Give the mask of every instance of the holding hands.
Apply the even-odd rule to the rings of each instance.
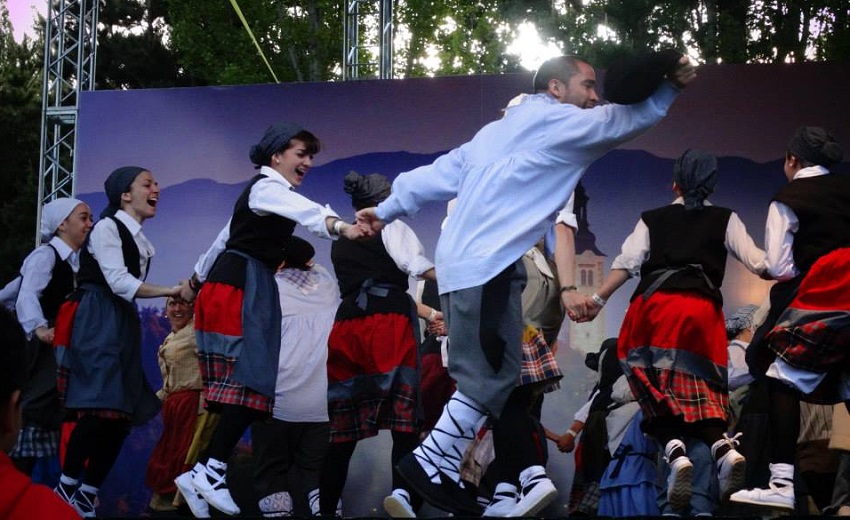
[[[570,303],[567,303],[568,299],[566,295],[562,298],[568,315],[571,320],[577,323],[589,322],[595,319],[607,301],[600,297],[595,293],[591,296],[581,294],[576,291],[572,291],[566,294],[576,295],[569,298]]]
[[[356,212],[357,225],[363,232],[365,237],[373,236],[384,227],[385,223],[378,218],[376,214],[376,208],[374,207],[362,209]]]

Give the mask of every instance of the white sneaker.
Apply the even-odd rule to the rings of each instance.
[[[668,464],[670,471],[667,481],[667,500],[670,507],[675,511],[683,511],[689,508],[692,489],[693,464],[687,456],[685,444],[679,439],[671,439],[664,447],[664,460]],[[681,451],[681,455],[673,458],[673,454]]]
[[[794,510],[795,506],[795,500],[793,484],[779,486],[772,482],[767,489],[753,488],[755,489],[742,490],[732,494],[730,498],[732,502],[749,504],[759,506],[776,508],[781,509]]]
[[[718,473],[719,488],[721,501],[727,500],[730,495],[744,487],[746,475],[746,460],[742,454],[735,449],[739,444],[738,438],[743,434],[739,433],[732,437],[730,437],[726,434],[712,445],[711,450],[712,457],[715,461]],[[718,451],[724,447],[728,447],[728,451],[719,458],[716,455]]]
[[[482,516],[487,517],[505,517],[509,516],[513,509],[517,504],[519,500],[519,495],[517,487],[510,483],[502,482],[496,486],[492,499],[484,510]]]
[[[210,518],[209,508],[207,503],[197,491],[193,485],[193,477],[199,467],[204,467],[200,464],[196,464],[196,466],[190,471],[180,474],[174,481],[178,491],[183,497],[192,514],[196,518]]]
[[[408,491],[398,488],[400,489],[394,489],[391,494],[384,499],[383,503],[385,511],[393,518],[416,518],[416,515],[413,509]]]
[[[718,473],[719,487],[721,500],[727,500],[731,494],[743,488],[746,477],[746,459],[736,449],[731,449],[716,462]]]
[[[557,497],[558,493],[557,489],[552,482],[546,475],[543,467],[538,465],[527,468],[520,473],[520,479],[521,491],[519,500],[507,516],[512,517],[519,517],[532,516],[543,509]]]
[[[220,463],[216,464],[211,458],[206,465],[202,466],[202,470],[195,472],[192,477],[192,484],[196,490],[210,506],[228,515],[238,515],[241,511],[231,497],[226,481],[226,464]],[[210,464],[224,466],[216,469],[210,467]]]

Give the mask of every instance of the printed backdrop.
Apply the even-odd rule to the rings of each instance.
[[[98,213],[106,204],[101,183],[116,166],[136,165],[151,169],[163,190],[156,218],[145,223],[145,232],[157,248],[148,281],[170,285],[190,275],[198,255],[206,249],[227,220],[237,195],[254,172],[247,153],[270,124],[285,120],[298,122],[321,138],[324,147],[299,192],[316,201],[328,204],[346,218],[354,217],[349,198],[342,190],[342,179],[349,171],[382,173],[390,177],[428,162],[472,137],[478,128],[501,116],[501,110],[517,93],[530,91],[531,74],[420,79],[125,91],[99,91],[82,94],[77,138],[76,193]],[[758,245],[762,243],[768,200],[785,182],[781,164],[786,142],[798,125],[823,125],[850,149],[850,103],[841,86],[850,83],[850,64],[803,64],[799,65],[702,66],[696,83],[682,94],[665,120],[646,134],[602,158],[589,169],[583,181],[588,196],[587,221],[607,270],[642,211],[671,202],[672,161],[687,148],[703,149],[719,156],[719,183],[712,202],[737,210]],[[149,453],[162,428],[158,420],[133,431],[103,491],[101,514],[134,516],[144,511],[150,494],[142,480]],[[346,516],[382,516],[381,500],[390,490],[388,434],[363,442],[355,454],[343,499]],[[562,330],[558,359],[567,376],[561,390],[547,396],[542,422],[554,432],[564,432],[591,389],[594,374],[583,366],[583,352],[599,346],[569,345],[569,325]],[[761,301],[770,287],[731,261],[723,289],[726,311]],[[161,384],[154,352],[168,328],[161,316],[162,300],[141,300],[138,305],[146,325],[143,363],[154,387]],[[561,492],[559,501],[544,512],[548,516],[564,516],[573,472],[573,456],[562,454],[550,443],[549,472]],[[432,256],[446,205],[433,205],[408,221]],[[631,282],[612,298],[605,310],[604,336],[616,336],[635,282]],[[301,230],[297,232],[316,246],[318,262],[330,268],[329,243]],[[248,487],[238,491],[245,508],[254,508]],[[246,454],[234,470],[248,476],[250,459]],[[521,216],[523,208],[504,208]]]

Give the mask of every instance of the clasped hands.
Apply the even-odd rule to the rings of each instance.
[[[582,323],[591,321],[598,315],[603,307],[593,300],[591,296],[585,295],[575,290],[570,291],[566,291],[562,293],[562,301],[568,317],[573,321],[577,323]]]

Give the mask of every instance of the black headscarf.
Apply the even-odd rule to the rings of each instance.
[[[344,190],[351,195],[352,203],[355,208],[361,208],[374,206],[384,200],[390,195],[391,189],[391,184],[387,178],[383,175],[375,173],[363,176],[351,170],[344,179]]]
[[[134,166],[125,166],[117,169],[112,172],[104,183],[104,188],[109,204],[100,214],[100,219],[112,216],[120,209],[121,203],[121,195],[126,192],[130,191],[130,187],[138,175],[145,171],[150,171],[145,168]]]
[[[811,126],[803,126],[798,128],[788,144],[788,151],[798,158],[813,164],[828,167],[839,162],[843,159],[843,152],[841,147],[832,136],[824,128]]]
[[[683,155],[676,160],[674,167],[674,180],[682,192],[684,200],[685,209],[696,209],[703,207],[703,202],[714,190],[717,179],[717,160],[715,156],[704,152],[693,150],[686,150]]]
[[[287,122],[282,122],[268,128],[259,143],[251,147],[249,154],[249,158],[257,167],[262,166],[269,165],[272,155],[283,149],[294,136],[303,130],[301,126],[295,123]]]

